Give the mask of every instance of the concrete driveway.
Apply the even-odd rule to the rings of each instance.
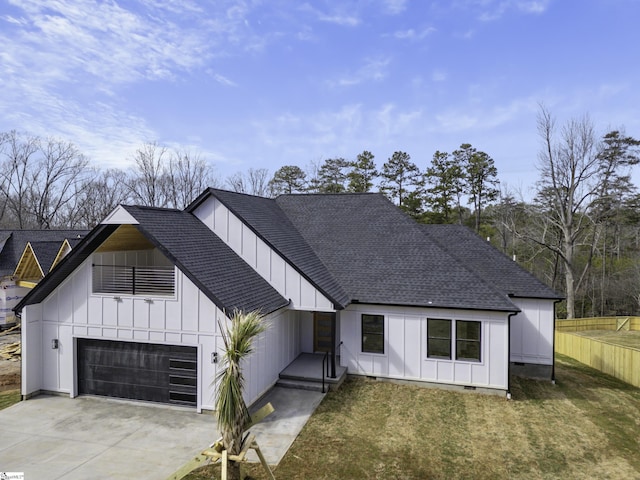
[[[27,480],[45,479],[84,480],[89,479],[164,479],[214,441],[218,436],[215,420],[211,414],[199,414],[186,409],[89,397],[70,398],[66,397],[42,395],[0,411],[0,472],[24,472]],[[277,412],[252,429],[269,464],[277,464],[324,396],[318,393],[274,388],[263,399],[256,403],[257,408],[270,400]]]

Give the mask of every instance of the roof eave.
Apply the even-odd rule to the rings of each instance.
[[[458,306],[434,304],[435,303],[427,304],[392,303],[386,302],[356,301],[352,301],[346,306],[353,305],[367,305],[384,306],[410,308],[425,308],[436,309],[459,310],[484,311],[504,312],[506,313],[510,312],[517,313],[521,312],[521,309],[514,305],[510,308],[506,307],[495,307],[491,308],[485,307]]]

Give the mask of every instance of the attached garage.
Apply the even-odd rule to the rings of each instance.
[[[190,406],[197,406],[197,347],[191,347],[91,339],[78,339],[78,393]]]

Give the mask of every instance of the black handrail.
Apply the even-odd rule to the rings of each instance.
[[[329,364],[328,360],[329,356],[329,352],[328,351],[324,354],[322,362],[322,393],[325,393],[325,377],[329,367]]]

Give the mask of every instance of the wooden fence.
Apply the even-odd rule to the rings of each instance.
[[[640,331],[640,317],[627,316],[629,317],[606,317],[584,318],[565,320],[556,320],[556,331],[563,332],[573,332],[589,330],[633,330]]]
[[[611,375],[629,384],[640,387],[640,349],[621,346],[579,335],[570,332],[590,330],[640,330],[640,317],[605,317],[601,318],[565,320],[556,320],[555,351],[573,358],[600,371]]]

